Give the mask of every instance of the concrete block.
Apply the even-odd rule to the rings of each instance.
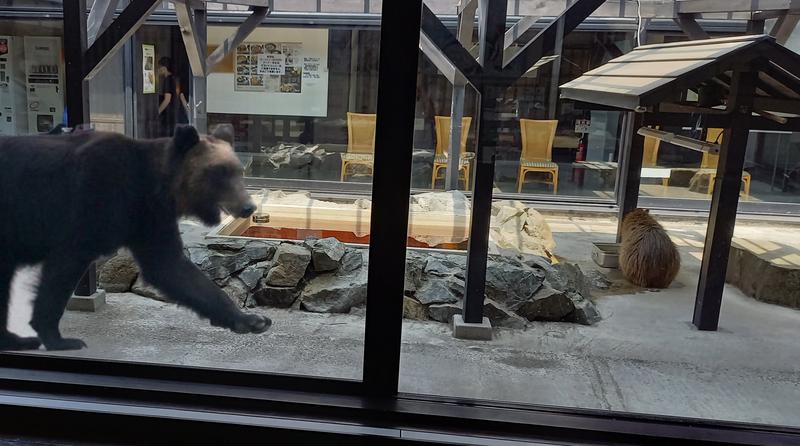
[[[463,316],[459,314],[453,315],[453,336],[458,339],[481,340],[492,340],[492,327],[488,317],[483,317],[482,323],[468,323],[464,322]]]
[[[66,309],[71,311],[94,312],[103,307],[106,303],[106,293],[103,289],[98,289],[92,296],[82,296],[72,295],[69,301],[68,301]]]

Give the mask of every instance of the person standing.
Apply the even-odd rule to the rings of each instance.
[[[172,68],[172,60],[168,57],[161,57],[159,60],[158,74],[161,81],[160,85],[158,113],[159,117],[159,136],[165,137],[173,135],[180,106],[175,79]]]

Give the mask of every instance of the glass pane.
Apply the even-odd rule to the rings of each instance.
[[[684,215],[670,218],[653,209],[650,215],[666,229],[661,239],[675,242],[680,266],[665,251],[653,262],[678,275],[666,289],[637,286],[612,264],[620,261],[615,212],[568,213],[545,201],[567,196],[570,208],[588,209],[585,205],[598,199],[614,200],[622,121],[620,112],[579,110],[556,97],[558,86],[633,49],[633,34],[621,31],[575,31],[565,38],[559,68],[550,63],[512,85],[498,101],[500,109],[497,161],[489,230],[489,255],[482,315],[491,323],[490,340],[454,337],[454,321],[462,317],[470,274],[466,266],[466,245],[473,209],[468,191],[439,179],[433,191],[423,191],[415,179],[412,197],[406,272],[400,382],[400,392],[504,402],[794,426],[799,426],[796,362],[800,349],[786,339],[800,327],[795,281],[800,243],[797,231],[764,221],[736,222],[735,240],[725,292],[719,332],[698,332],[691,324],[707,223]],[[798,181],[797,134],[751,133],[744,167],[751,182],[743,186],[742,200],[795,201]],[[692,201],[663,198],[707,198],[706,190],[690,191],[692,176],[705,172],[701,153],[662,144],[658,151],[646,147],[641,190],[642,201],[664,201],[683,208]],[[430,147],[429,115],[452,115],[453,88],[426,54],[420,61],[415,148]],[[464,111],[480,129],[479,99],[466,99]],[[653,34],[653,39],[679,39],[678,35]],[[657,251],[657,245],[641,248],[642,256]],[[520,171],[527,177],[518,193]],[[477,150],[476,143],[467,142],[467,150]],[[631,240],[633,230],[622,235]]]
[[[104,306],[74,300],[59,322],[63,336],[83,339],[89,347],[57,354],[82,357],[352,379],[361,379],[367,274],[380,35],[380,27],[312,25],[260,26],[222,59],[205,79],[193,78],[178,22],[140,27],[128,44],[89,82],[91,122],[97,132],[127,133],[141,139],[162,138],[149,151],[155,159],[141,163],[126,160],[124,147],[102,174],[98,212],[84,212],[105,228],[134,226],[154,208],[173,209],[173,198],[190,215],[179,220],[180,242],[171,254],[151,260],[131,243],[139,261],[112,241],[97,262],[99,286],[106,291]],[[4,37],[0,37],[0,48],[15,59],[2,62],[1,72],[14,81],[2,93],[0,106],[13,108],[14,134],[28,133],[31,92],[25,82],[32,74],[55,81],[59,95],[64,92],[60,21],[1,21]],[[30,326],[35,285],[48,277],[48,268],[34,255],[34,267],[17,272],[12,294],[11,329],[23,335],[37,334]],[[214,140],[167,159],[177,124],[202,123],[203,109],[210,129],[229,123],[233,130],[233,154]],[[208,12],[228,17],[223,26],[209,18],[207,49],[210,54],[237,30],[226,12]],[[187,290],[216,302],[202,318],[176,305],[174,295],[186,299]],[[234,200],[217,196],[232,183],[237,184],[234,156],[241,162],[249,189]],[[57,96],[50,119],[34,116],[33,124],[40,133],[63,121],[63,97]],[[54,61],[33,59],[25,51],[52,41]],[[168,243],[154,243],[153,237],[167,237],[168,230],[147,230],[146,241],[153,251],[167,250]],[[262,334],[238,334],[231,331],[260,331],[252,316],[270,317],[273,325]],[[61,212],[48,191],[41,200],[57,215],[72,215],[73,208]],[[117,213],[115,205],[128,199],[138,208]],[[182,253],[186,258],[177,272],[170,259]],[[96,311],[75,311],[74,302],[83,302]],[[234,305],[250,319],[230,316]],[[137,181],[136,186],[115,190],[124,181]],[[136,191],[153,189],[152,196],[139,196]],[[13,195],[0,180],[4,197]],[[79,174],[79,169],[64,169],[65,175]],[[5,264],[0,263],[0,279],[5,280]],[[20,99],[6,105],[6,96]],[[154,264],[140,268],[143,259]],[[255,211],[243,210],[251,202]],[[226,210],[216,222],[218,210]],[[74,241],[72,232],[63,238]]]

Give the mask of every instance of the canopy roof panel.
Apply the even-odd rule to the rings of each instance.
[[[764,109],[770,111],[800,114],[800,55],[775,42],[772,37],[764,35],[750,35],[735,37],[641,46],[561,86],[561,98],[632,110],[637,110],[667,101],[674,101],[680,93],[704,84],[713,84],[725,90],[730,87],[730,73],[736,69],[759,71],[758,95],[760,103],[772,105],[775,109]]]

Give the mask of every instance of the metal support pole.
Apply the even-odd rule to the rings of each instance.
[[[618,188],[619,194],[617,198],[619,206],[618,217],[617,242],[621,242],[622,224],[624,217],[638,206],[638,200],[641,178],[641,171],[643,159],[644,137],[638,134],[638,129],[642,126],[643,118],[641,113],[628,112],[625,121],[625,131],[627,135],[625,139],[625,145],[620,156]]]
[[[193,123],[198,132],[203,133],[208,133],[207,110],[207,84],[206,77],[193,76],[192,101],[192,111]],[[196,9],[194,12],[194,18],[196,39],[199,44],[199,56],[201,61],[205,64],[207,49],[207,12],[203,9]],[[208,72],[204,67],[204,72]]]
[[[750,127],[751,114],[757,76],[756,72],[737,72],[733,76],[729,100],[729,107],[732,112],[730,126],[724,130],[723,142],[718,162],[709,218],[694,310],[693,323],[699,330],[716,330],[718,326],[728,260],[735,223],[741,184],[742,172]]]
[[[462,125],[462,120],[464,113],[465,84],[455,84],[452,89],[451,114],[450,143],[448,153],[448,158],[445,182],[445,190],[458,190],[459,182],[459,170],[461,153],[460,149],[461,145]]]
[[[560,82],[560,77],[561,57],[557,57],[552,62],[552,67],[548,106],[548,119],[556,119],[556,112],[558,101],[558,90]],[[561,56],[563,49],[564,25],[564,20],[562,16],[558,22],[554,49],[553,52],[555,56]]]
[[[89,109],[89,96],[88,83],[85,79],[85,61],[87,45],[87,29],[86,0],[63,0],[63,28],[71,31],[64,34],[65,75],[66,81],[65,95],[67,114],[67,126],[74,128],[82,124],[88,124],[90,120]],[[96,266],[92,261],[77,285],[74,294],[78,296],[92,296],[97,290],[97,283]]]
[[[398,388],[407,241],[413,141],[422,0],[408,0],[401,2],[384,2],[382,8],[374,166],[373,187],[373,202],[371,216],[370,262],[368,267],[367,308],[365,331],[363,379],[366,394],[375,397],[387,397],[397,395]]]
[[[480,15],[480,59],[484,75],[480,90],[480,110],[478,130],[478,141],[473,180],[471,223],[468,247],[466,289],[463,312],[464,323],[481,323],[483,319],[483,306],[485,294],[486,272],[488,253],[489,234],[496,153],[499,138],[498,103],[506,88],[501,85],[501,74],[503,66],[503,54],[507,0],[480,0]]]

